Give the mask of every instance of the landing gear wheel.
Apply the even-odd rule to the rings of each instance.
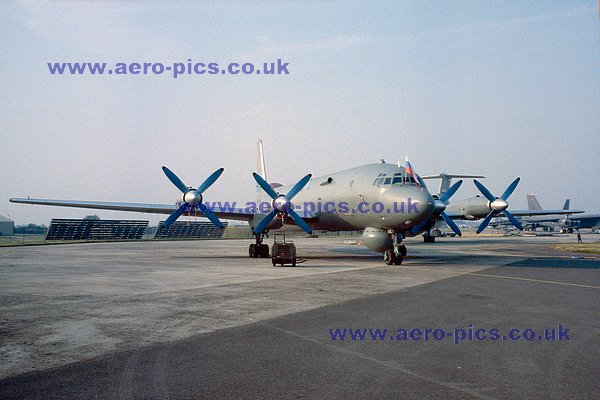
[[[252,243],[249,247],[249,257],[253,258],[257,258],[259,255],[258,248],[257,250],[257,245],[253,244]]]
[[[394,261],[394,265],[398,265],[397,266],[401,265],[403,260],[403,256],[401,255],[397,255],[396,257],[395,255]]]
[[[401,256],[404,257],[407,255],[407,249],[405,245],[400,245],[399,247]]]
[[[396,257],[394,251],[391,249],[384,251],[384,261],[386,265],[393,265]]]
[[[264,237],[268,236],[264,231],[263,233],[255,234],[256,243],[250,244],[249,249],[249,257],[254,258],[265,258],[269,257],[269,248],[268,244],[264,243],[263,242]]]
[[[432,236],[427,234],[423,236],[425,244],[426,243],[435,243],[435,236]]]
[[[259,247],[260,258],[268,258],[269,256],[269,248],[268,244],[261,244]]]

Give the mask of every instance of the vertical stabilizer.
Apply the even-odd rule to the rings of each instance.
[[[258,142],[258,166],[257,164],[258,170],[258,174],[266,181],[268,181],[266,173],[266,168],[265,164],[263,148],[263,144],[261,139],[259,139]]]
[[[439,190],[439,194],[444,194],[449,188],[451,184],[452,176],[451,178],[448,174],[442,173],[440,174],[439,174],[441,179],[440,184]]]
[[[543,210],[543,209],[536,197],[534,193],[528,193],[527,195],[528,209],[531,210]]]
[[[450,187],[453,178],[485,178],[485,176],[479,175],[452,174],[440,173],[441,174],[421,176],[421,179],[441,179],[440,183],[439,192],[438,194],[441,195],[447,192]]]
[[[261,138],[258,141],[258,153],[257,168],[257,172],[264,180],[268,182],[267,179],[263,148],[263,144]],[[256,188],[256,196],[257,204],[260,203],[262,196],[262,192],[260,187],[257,183]]]
[[[564,202],[563,210],[569,210],[570,208],[570,199],[566,199],[565,204]]]

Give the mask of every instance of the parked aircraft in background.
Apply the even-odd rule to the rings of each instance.
[[[480,181],[473,181],[483,195],[453,203],[448,202],[461,185],[461,180],[451,186],[447,183],[439,194],[433,195],[429,192],[423,180],[412,167],[407,158],[405,166],[382,162],[362,166],[314,178],[309,174],[301,178],[296,184],[283,186],[267,183],[262,142],[259,140],[259,173],[254,173],[253,177],[261,190],[258,201],[246,203],[244,207],[216,206],[208,207],[203,195],[213,185],[223,172],[223,168],[216,169],[197,189],[187,185],[167,167],[163,166],[163,171],[170,181],[182,192],[181,201],[175,205],[63,200],[12,198],[10,202],[19,203],[165,214],[170,215],[163,224],[166,228],[182,215],[205,216],[218,227],[223,227],[219,218],[248,221],[256,241],[249,246],[249,256],[254,257],[268,257],[270,248],[263,241],[268,231],[295,225],[310,234],[313,230],[352,231],[363,231],[362,237],[365,245],[372,250],[383,253],[386,264],[400,264],[407,251],[402,242],[405,237],[423,233],[430,236],[430,230],[439,221],[444,220],[455,233],[461,235],[460,229],[452,220],[457,219],[474,220],[484,218],[477,231],[482,232],[494,216],[505,215],[517,228],[523,229],[515,216],[530,215],[541,215],[556,212],[538,210],[508,211],[508,199],[518,185],[520,178],[515,179],[499,197],[495,197]]]
[[[570,199],[566,199],[561,214],[557,215],[536,216],[527,218],[522,218],[521,222],[525,229],[535,230],[541,228],[548,230],[557,230],[561,233],[573,233],[574,230],[587,229],[597,230],[600,234],[600,214],[585,213],[580,210],[570,210]],[[527,197],[529,210],[543,210],[534,193],[528,193]],[[498,221],[498,225],[504,225],[508,223],[507,221]]]
[[[553,231],[557,230],[561,233],[572,233],[576,230],[587,229],[600,233],[600,214],[585,213],[585,211],[569,209],[570,205],[570,199],[566,199],[560,214],[550,214],[552,210],[544,210],[534,194],[527,193],[528,207],[532,210],[538,210],[548,212],[548,215],[542,216],[524,217],[519,220],[525,229],[535,231],[538,227],[548,231]],[[499,217],[498,221],[491,222],[490,226],[501,228],[511,225],[509,221]]]
[[[547,231],[553,231],[557,226],[558,221],[561,219],[567,218],[567,215],[559,214],[552,215],[552,214],[541,216],[524,217],[518,218],[525,230],[531,230],[535,231],[537,228],[541,228]],[[528,193],[527,196],[528,210],[544,210],[533,193]],[[504,229],[508,229],[513,225],[507,219],[500,217],[491,222],[490,226],[494,228]],[[569,209],[570,200],[567,199],[561,211],[565,211]],[[583,212],[578,210],[572,210],[574,211]]]

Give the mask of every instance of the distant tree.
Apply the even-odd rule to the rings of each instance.
[[[15,234],[45,234],[46,232],[47,226],[42,224],[43,225],[33,224],[35,223],[31,223],[26,225],[15,226],[14,231]]]

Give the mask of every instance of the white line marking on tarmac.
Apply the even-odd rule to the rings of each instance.
[[[465,393],[477,398],[484,399],[493,399],[493,397],[489,397],[482,394],[475,390],[462,387],[458,385],[424,376],[407,369],[399,366],[392,362],[378,359],[359,352],[354,351],[329,343],[291,331],[263,322],[258,324],[260,324],[267,327],[287,334],[322,346],[336,351],[341,352],[373,362],[383,366],[387,368],[391,368],[402,373],[421,379],[427,382],[435,384]]]
[[[467,274],[469,275],[498,278],[507,279],[527,281],[539,283],[543,283],[560,285],[580,287],[598,289],[600,289],[600,286],[580,284],[564,282],[553,281],[525,278],[508,276],[496,275],[476,273]]]

